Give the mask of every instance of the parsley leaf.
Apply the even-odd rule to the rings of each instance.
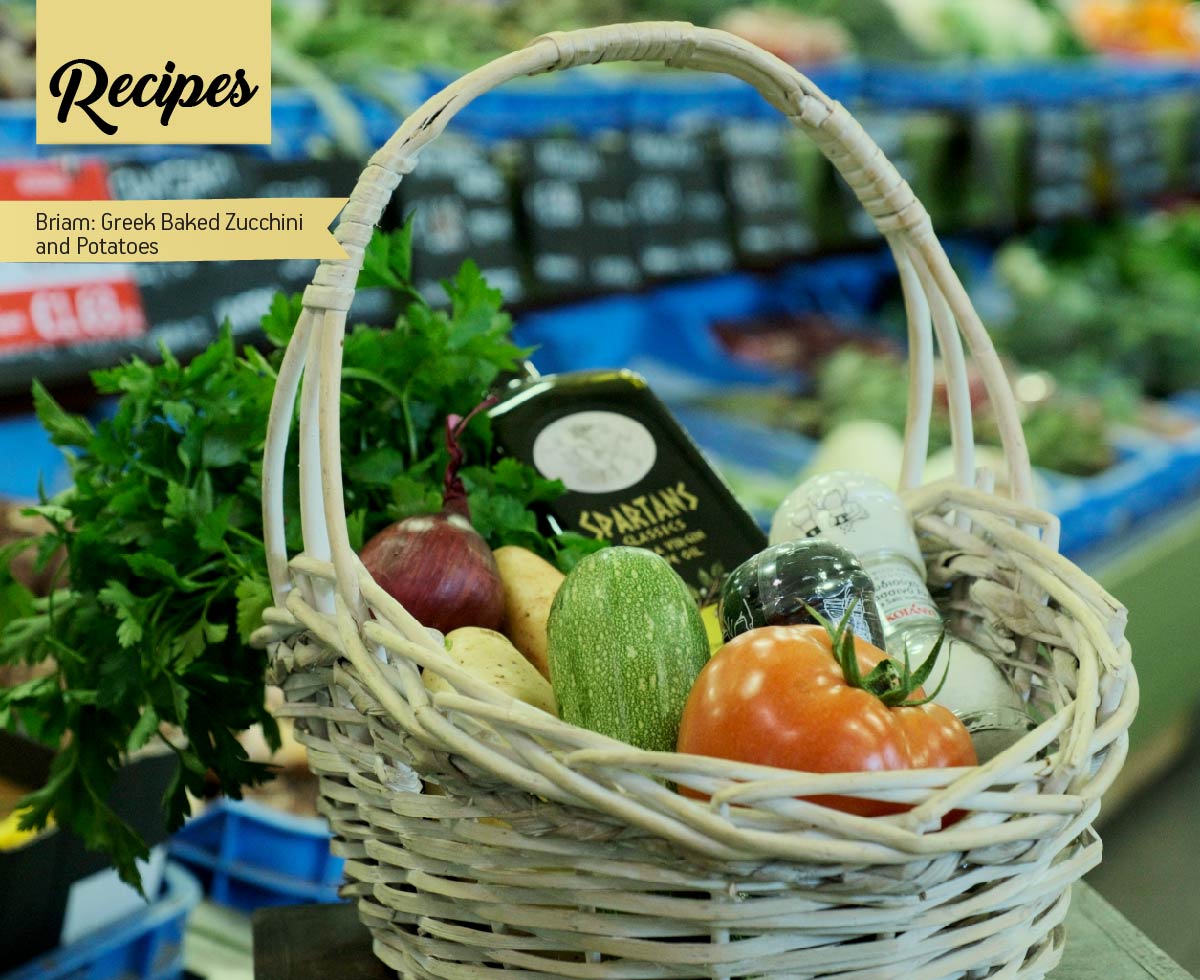
[[[272,601],[262,541],[261,480],[263,445],[276,374],[301,309],[300,298],[279,295],[262,320],[269,349],[238,351],[227,323],[211,345],[185,365],[164,350],[158,365],[136,359],[91,376],[98,393],[117,396],[113,413],[95,425],[64,411],[40,385],[33,386],[37,415],[55,443],[68,449],[74,486],[36,509],[52,527],[34,546],[44,559],[63,548],[70,574],[62,589],[37,601],[0,568],[0,608],[9,620],[0,634],[0,664],[46,662],[53,671],[44,679],[0,691],[0,722],[59,748],[49,782],[28,797],[34,826],[51,817],[110,855],[124,879],[133,882],[146,844],[107,807],[107,795],[127,754],[158,740],[178,756],[179,768],[165,801],[168,829],[180,826],[211,777],[232,797],[271,777],[269,767],[251,762],[236,736],[260,724],[270,745],[278,745],[278,731],[265,705],[265,655],[245,645]],[[514,344],[500,297],[471,262],[446,284],[449,311],[430,308],[409,283],[411,247],[408,227],[372,239],[360,283],[391,288],[405,309],[390,330],[356,326],[345,338],[341,415],[345,503],[355,548],[394,519],[440,510],[445,460],[443,428],[446,415],[470,411],[503,373],[514,370],[529,351]],[[600,545],[579,535],[544,536],[530,507],[563,493],[562,485],[511,459],[494,460],[489,420],[479,415],[463,438],[469,464],[463,471],[475,522],[490,545],[520,544],[566,567]],[[293,431],[285,476],[285,516],[289,549],[300,550],[297,439]]]

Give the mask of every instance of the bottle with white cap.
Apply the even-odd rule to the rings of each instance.
[[[887,650],[893,658],[903,658],[906,652],[914,667],[923,662],[945,628],[925,581],[923,560],[907,511],[894,491],[874,477],[846,470],[817,475],[797,487],[776,510],[770,532],[771,545],[801,538],[822,538],[842,546],[856,556],[874,584]],[[997,664],[968,642],[946,633],[939,665],[929,683],[932,690],[945,668],[945,681],[934,700],[953,711],[971,731],[981,763],[1033,727],[1021,696]]]

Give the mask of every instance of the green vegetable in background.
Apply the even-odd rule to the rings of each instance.
[[[111,856],[125,881],[138,881],[135,859],[148,853],[143,841],[104,804],[124,755],[157,739],[171,746],[181,764],[166,801],[168,827],[178,827],[189,811],[188,791],[200,796],[211,773],[229,796],[271,777],[268,768],[249,760],[236,735],[254,724],[262,725],[270,744],[278,745],[278,730],[264,706],[264,655],[245,644],[271,599],[261,536],[261,454],[276,370],[298,314],[300,297],[277,296],[263,325],[273,348],[266,356],[251,348],[238,355],[228,326],[211,346],[186,366],[165,352],[159,366],[137,360],[92,376],[98,392],[117,397],[112,416],[96,424],[66,412],[38,385],[34,392],[38,416],[54,442],[72,452],[73,489],[35,509],[52,523],[53,531],[31,543],[45,559],[61,544],[69,555],[69,580],[44,600],[35,600],[6,573],[19,544],[0,553],[0,612],[9,622],[0,635],[0,664],[53,661],[52,674],[0,692],[0,722],[60,748],[47,785],[30,795],[27,825],[42,826],[50,815]],[[409,288],[409,238],[406,230],[372,240],[360,283],[389,286],[409,303],[391,331],[358,326],[345,339],[341,414],[345,496],[354,546],[396,518],[439,510],[446,453],[441,433],[446,414],[471,409],[502,372],[513,370],[527,352],[513,345],[500,298],[469,262],[447,286],[450,310],[434,310]],[[477,528],[493,547],[518,543],[568,567],[599,544],[574,534],[543,538],[528,505],[563,493],[563,486],[510,459],[462,470]],[[289,550],[300,550],[295,436],[285,496]],[[471,459],[490,460],[490,426],[481,415],[464,435]]]
[[[1130,403],[1122,398],[1103,399],[1087,398],[1064,388],[1048,400],[1024,407],[1022,422],[1032,464],[1061,473],[1077,475],[1093,474],[1111,464],[1113,452],[1107,437],[1108,424],[1129,415]],[[823,361],[817,373],[817,402],[820,407],[820,435],[828,432],[841,423],[857,419],[870,419],[888,424],[901,434],[905,428],[908,367],[897,359],[846,346]],[[999,445],[999,430],[986,405],[975,409],[975,436],[981,443]],[[935,451],[950,444],[949,415],[940,407],[936,407],[930,422],[930,451]]]
[[[1120,398],[1130,382],[1153,398],[1200,386],[1200,209],[1192,208],[1148,217],[1104,222],[1072,222],[1005,246],[997,258],[997,271],[1014,296],[1011,318],[992,333],[997,346],[1026,365],[1050,369],[1060,380],[1105,398]]]

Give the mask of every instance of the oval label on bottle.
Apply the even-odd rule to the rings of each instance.
[[[559,418],[544,428],[536,437],[533,446],[533,461],[537,470],[548,479],[560,479],[569,490],[586,493],[605,493],[623,490],[634,485],[648,473],[656,460],[657,448],[652,435],[644,425],[619,413],[604,411],[583,411]]]

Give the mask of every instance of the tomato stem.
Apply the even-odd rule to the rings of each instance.
[[[949,668],[947,652],[947,666],[935,691],[923,698],[910,700],[910,696],[921,687],[931,674],[936,661],[944,647],[945,631],[944,626],[924,663],[914,672],[911,668],[907,642],[904,647],[904,659],[902,664],[890,657],[882,659],[867,676],[863,677],[858,661],[854,634],[848,628],[851,616],[859,600],[855,598],[849,605],[841,619],[836,625],[806,602],[805,607],[830,636],[833,654],[841,669],[847,684],[864,690],[876,697],[888,707],[918,707],[933,700],[945,684]]]

